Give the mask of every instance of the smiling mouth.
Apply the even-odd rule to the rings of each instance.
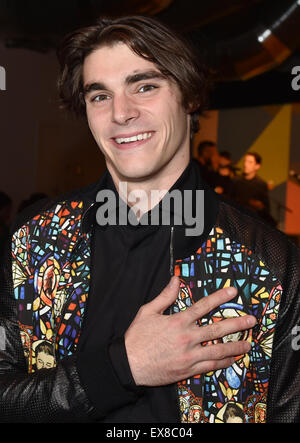
[[[121,137],[113,138],[113,139],[118,145],[122,145],[130,143],[138,142],[146,140],[152,137],[153,133],[154,132],[143,132],[145,133],[140,133],[136,135],[128,137]]]

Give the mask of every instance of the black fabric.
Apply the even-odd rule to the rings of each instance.
[[[201,177],[203,181],[209,185],[213,190],[216,185],[216,183],[219,174],[210,167],[209,165],[203,164],[200,162],[196,160],[195,161],[200,171]]]
[[[269,212],[270,208],[268,189],[267,183],[259,177],[257,176],[249,180],[243,176],[235,178],[231,195],[237,202],[246,207],[261,214],[262,217],[264,214]],[[251,205],[251,200],[258,200],[264,205],[264,209],[257,209]]]
[[[99,380],[91,375],[91,365],[84,363],[86,352],[95,352],[95,364],[100,377],[102,361],[96,356],[109,342],[112,349],[116,343],[125,333],[140,307],[158,295],[168,283],[170,278],[170,226],[164,225],[155,226],[139,224],[135,226],[128,224],[124,226],[115,225],[102,227],[95,223],[92,245],[92,272],[88,311],[79,347],[80,351],[78,363],[80,375],[88,394],[100,411],[105,397],[110,404],[110,386],[104,387]],[[137,391],[140,395],[135,404],[124,408],[120,398],[120,411],[116,410],[106,419],[125,422],[132,421],[144,421],[155,422],[164,421],[171,422],[178,421],[178,406],[175,393],[175,385],[170,387],[145,388],[143,393]],[[185,236],[185,225],[175,225],[174,246],[174,258],[185,257],[204,241],[215,220],[217,211],[217,203],[206,193],[206,221],[203,233],[198,238]],[[198,168],[192,161],[171,189],[190,190],[203,189]],[[123,360],[127,353],[119,346],[120,352],[111,353],[114,366],[119,378],[128,380],[127,387],[133,391],[135,387],[128,364]],[[103,184],[105,189],[113,190],[117,197],[117,192],[110,176],[108,176]],[[135,399],[128,394],[128,402]],[[145,215],[150,221],[151,213]]]
[[[224,176],[220,174],[218,174],[215,180],[214,187],[217,193],[219,187],[219,191],[218,193],[222,194],[223,197],[230,198],[232,195],[234,186],[233,179],[232,179],[228,176]]]

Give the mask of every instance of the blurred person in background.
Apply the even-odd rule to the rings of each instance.
[[[234,179],[232,194],[232,198],[242,205],[254,212],[262,218],[273,224],[275,223],[270,214],[270,205],[268,184],[257,174],[262,164],[262,157],[257,152],[249,152],[244,156],[242,170],[242,174]]]
[[[214,141],[206,140],[202,141],[198,144],[197,151],[197,157],[196,159],[198,162],[203,180],[212,187],[214,188],[216,181],[218,173],[219,156],[218,151],[217,145]]]
[[[231,156],[228,151],[223,151],[219,153],[218,160],[218,173],[215,178],[214,189],[216,193],[220,194],[225,197],[230,198],[232,194],[233,190],[233,179],[235,176],[235,169],[232,163]]]

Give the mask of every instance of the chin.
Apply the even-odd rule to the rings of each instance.
[[[122,176],[121,181],[142,181],[146,179],[150,175],[152,175],[151,172],[144,170],[129,170],[131,171],[125,170],[127,171],[120,171],[119,177],[120,176],[121,178]]]
[[[118,168],[117,168],[119,176],[123,177],[123,180],[141,180],[150,176],[151,175],[155,174],[155,167],[150,165],[149,166],[149,162],[150,161],[146,162],[145,161],[138,165],[136,161],[135,163],[131,165],[129,164],[124,167],[126,165],[123,165]]]

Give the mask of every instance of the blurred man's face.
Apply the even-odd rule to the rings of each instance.
[[[83,75],[88,123],[92,133],[106,160],[107,166],[113,178],[120,181],[141,181],[174,174],[175,171],[183,171],[189,160],[189,116],[183,107],[179,89],[173,81],[163,76],[153,63],[140,57],[136,54],[123,43],[118,43],[111,46],[104,46],[91,53],[85,60],[83,68]]]
[[[231,167],[231,162],[228,158],[221,156],[219,156],[218,171],[220,175],[224,176],[228,176],[231,174],[231,170],[230,165]]]
[[[254,176],[260,167],[260,165],[256,163],[255,157],[251,155],[247,155],[244,157],[243,168],[243,173],[247,176]]]

